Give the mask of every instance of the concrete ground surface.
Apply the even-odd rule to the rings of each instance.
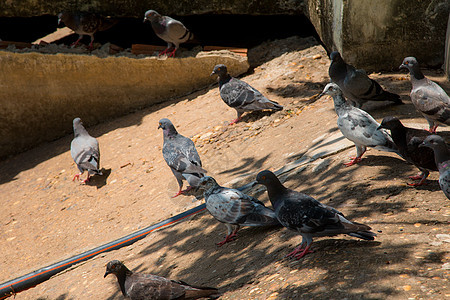
[[[113,240],[198,205],[204,201],[185,196],[170,198],[177,190],[176,181],[162,157],[162,132],[157,130],[158,119],[170,118],[180,133],[193,139],[206,169],[220,184],[237,187],[254,179],[258,172],[265,169],[276,170],[307,157],[313,158],[280,176],[287,187],[306,193],[344,213],[349,219],[369,225],[378,235],[373,243],[346,236],[316,238],[312,248],[316,251],[299,260],[286,259],[285,255],[302,240],[300,236],[283,228],[242,228],[235,241],[218,248],[215,244],[224,238],[225,227],[206,212],[154,233],[130,246],[101,255],[71,268],[32,289],[17,294],[16,299],[123,299],[115,276],[103,278],[106,262],[115,259],[121,260],[133,271],[150,273],[184,281],[196,285],[216,286],[223,294],[221,299],[450,299],[449,275],[450,265],[450,203],[439,188],[437,172],[432,172],[426,185],[416,188],[406,185],[418,170],[395,154],[369,149],[359,164],[349,167],[343,165],[356,150],[339,133],[331,97],[315,98],[328,81],[329,60],[322,46],[296,38],[265,43],[254,50],[261,60],[259,67],[242,79],[285,107],[284,111],[247,114],[237,125],[227,125],[237,113],[221,101],[217,85],[182,98],[171,100],[87,129],[100,142],[103,175],[95,177],[86,185],[71,180],[77,171],[69,152],[71,135],[0,162],[0,192],[2,196],[0,260],[0,282],[6,281]],[[388,103],[368,103],[363,107],[379,121],[385,116],[396,115],[406,124],[427,129],[427,123],[415,110],[409,98],[409,75],[399,72],[369,75],[389,90],[400,94],[405,105],[393,106]],[[439,70],[424,70],[425,75],[438,82],[449,92],[450,85]],[[265,189],[258,187],[248,192],[270,206]],[[448,138],[448,127],[440,127],[437,132]]]

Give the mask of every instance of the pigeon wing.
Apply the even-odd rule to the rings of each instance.
[[[163,277],[158,276],[149,274],[141,274],[135,273],[128,277],[125,283],[125,289],[128,296],[132,299],[180,299],[184,296],[185,292],[183,287],[179,284]]]
[[[442,123],[446,123],[450,121],[450,98],[442,88],[437,84],[429,80],[427,80],[426,84],[420,85],[417,87],[412,89],[411,94],[411,98],[413,103],[417,110],[424,114],[425,117],[438,121]]]
[[[80,170],[98,170],[99,166],[100,158],[99,146],[98,141],[94,138],[90,136],[80,136],[72,140],[71,147],[71,155]]]
[[[166,16],[165,18],[166,20],[166,30],[163,35],[165,40],[168,41],[175,43],[177,45],[188,40],[190,37],[190,33],[188,29],[179,21]]]
[[[370,146],[374,147],[380,145],[385,145],[387,141],[385,136],[382,131],[377,130],[379,125],[374,118],[364,111],[357,108],[354,108],[343,115],[338,118],[338,126],[341,131],[346,138],[352,141],[357,145]]]

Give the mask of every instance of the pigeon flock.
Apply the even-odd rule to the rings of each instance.
[[[368,113],[362,109],[365,102],[372,101],[390,101],[397,105],[402,104],[399,95],[385,90],[374,80],[368,77],[364,70],[357,69],[344,61],[339,52],[330,53],[329,77],[331,82],[325,86],[319,97],[327,95],[332,97],[337,117],[337,125],[343,136],[355,144],[357,154],[345,166],[351,166],[360,162],[368,146],[383,151],[393,152],[406,161],[416,166],[422,173],[410,178],[419,181],[408,185],[417,186],[425,184],[430,171],[439,171],[439,184],[446,197],[450,199],[450,150],[442,137],[436,134],[436,128],[440,125],[450,125],[450,97],[440,86],[423,75],[415,57],[406,57],[400,67],[409,69],[412,86],[411,99],[415,107],[426,119],[429,124],[429,131],[407,127],[395,116],[385,117],[380,124]],[[216,245],[221,246],[234,240],[241,226],[283,226],[302,235],[301,244],[286,256],[299,259],[312,252],[313,237],[333,236],[343,234],[369,241],[375,240],[376,235],[369,226],[351,221],[335,208],[325,205],[308,195],[285,187],[273,172],[265,170],[258,173],[252,186],[260,184],[266,187],[271,207],[266,207],[261,201],[236,189],[220,186],[214,178],[207,175],[193,141],[179,133],[170,119],[164,118],[159,121],[158,129],[162,129],[163,135],[162,155],[180,187],[174,197],[187,194],[189,190],[202,191],[207,211],[217,220],[227,227],[225,239]],[[110,273],[116,276],[123,296],[132,299],[192,299],[221,297],[217,288],[193,286],[181,281],[177,281],[154,275],[132,272],[120,261],[114,260],[107,263],[105,277]],[[224,64],[217,64],[210,75],[217,75],[221,99],[230,107],[236,110],[237,116],[229,125],[237,123],[245,112],[268,110],[273,112],[282,110],[283,106],[269,99],[247,83],[229,75],[227,68]],[[92,175],[102,175],[100,164],[100,151],[98,141],[87,132],[79,117],[73,120],[74,138],[71,144],[71,155],[80,172],[75,175],[73,180],[78,179],[86,170],[88,174],[83,183],[87,183]],[[173,57],[180,44],[190,40],[193,35],[181,22],[152,10],[145,12],[144,22],[149,21],[156,35],[168,43],[168,47],[159,54],[168,54]],[[80,40],[83,34],[91,36],[91,47],[95,33],[113,24],[95,15],[61,13],[58,19],[80,35]],[[189,185],[183,190],[183,181]]]

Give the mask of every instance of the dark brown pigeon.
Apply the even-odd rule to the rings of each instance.
[[[329,69],[329,75],[332,81],[338,85],[347,99],[356,107],[360,108],[362,104],[368,101],[391,101],[397,104],[403,104],[399,96],[399,95],[386,91],[374,80],[368,77],[365,71],[361,69],[357,69],[351,65],[348,64],[344,61],[339,52],[335,51],[330,54],[331,63]]]
[[[78,168],[80,172],[74,176],[73,180],[77,179],[79,180],[81,175],[86,171],[88,172],[87,178],[81,182],[85,183],[89,180],[89,176],[95,174],[102,175],[99,165],[100,165],[100,153],[98,140],[91,136],[84,127],[82,122],[80,118],[76,118],[73,120],[74,138],[71,143],[71,155]]]
[[[219,297],[220,295],[217,289],[206,287],[198,287],[192,286],[184,282],[172,280],[162,277],[150,274],[145,274],[135,273],[131,271],[121,262],[117,260],[113,260],[108,262],[104,276],[105,277],[110,274],[116,275],[121,290],[124,297],[127,297],[132,300],[159,300],[182,299],[193,299],[206,298],[215,299]]]
[[[71,46],[76,46],[80,41],[84,35],[88,35],[91,37],[91,41],[88,48],[92,50],[94,38],[94,34],[99,31],[104,31],[110,28],[118,22],[112,19],[103,17],[97,14],[88,13],[82,12],[61,12],[58,16],[58,25],[62,22],[68,27],[73,30],[79,35],[78,40],[74,42]]]
[[[149,10],[145,12],[144,22],[150,21],[153,29],[156,35],[163,40],[167,42],[167,48],[158,55],[169,53],[169,57],[173,57],[180,44],[185,42],[193,38],[193,34],[179,21],[172,18],[168,16],[163,16],[153,10]],[[170,50],[173,48],[172,52]]]
[[[415,186],[419,186],[424,184],[429,174],[429,171],[438,171],[434,158],[434,154],[432,150],[428,148],[420,147],[419,146],[431,133],[425,130],[406,127],[402,124],[398,118],[394,117],[385,117],[378,128],[390,129],[392,138],[398,149],[401,156],[407,161],[413,164],[420,169],[421,173],[416,176],[409,177],[414,180],[421,180],[417,183],[412,183],[407,185]]]
[[[198,187],[200,179],[208,172],[202,168],[202,164],[194,143],[190,139],[179,134],[170,120],[166,118],[159,120],[158,130],[160,127],[163,131],[164,142],[162,151],[164,159],[176,178],[179,186],[179,190],[177,194],[172,197],[176,197],[192,189]],[[189,185],[186,190],[182,190],[183,183],[183,179],[186,179]]]
[[[269,100],[258,91],[247,83],[235,78],[228,74],[226,65],[220,64],[215,66],[211,74],[211,75],[216,74],[219,76],[219,89],[222,100],[230,107],[234,108],[237,112],[237,118],[231,121],[230,125],[237,123],[241,118],[242,114],[245,112],[265,110],[265,109],[277,111],[282,110],[283,106],[274,101]]]
[[[228,231],[225,239],[216,245],[221,246],[228,242],[233,241],[233,238],[237,236],[237,233],[241,226],[271,226],[280,225],[273,210],[267,207],[260,201],[238,190],[230,188],[223,187],[218,184],[215,179],[209,176],[205,176],[200,180],[199,187],[204,190],[204,196],[206,204],[206,208],[215,219],[225,224]],[[237,226],[233,231],[233,225]]]
[[[428,147],[433,149],[435,158],[436,166],[437,164],[440,173],[439,182],[440,187],[448,199],[450,199],[450,151],[448,147],[443,138],[437,135],[432,135],[427,137],[424,141],[419,147]]]
[[[362,224],[350,221],[344,217],[342,213],[331,207],[323,204],[311,197],[305,194],[284,187],[275,174],[270,171],[266,170],[259,173],[256,178],[256,184],[262,184],[266,186],[270,201],[274,209],[276,215],[279,221],[284,227],[297,232],[302,236],[302,243],[290,253],[286,256],[299,259],[311,252],[310,248],[313,241],[312,237],[331,236],[345,234],[367,240],[374,240],[376,234],[370,231],[370,227]]]
[[[419,64],[415,57],[406,57],[400,67],[408,69],[410,73],[410,78],[412,85],[410,96],[413,104],[418,111],[425,117],[429,124],[429,131],[434,134],[439,124],[443,124],[450,125],[450,98],[448,95],[439,85],[425,77],[421,71]]]

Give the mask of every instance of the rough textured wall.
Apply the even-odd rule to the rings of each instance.
[[[390,69],[398,67],[405,56],[416,56],[422,64],[435,66],[443,64],[444,58],[444,49],[446,29],[450,8],[449,0],[414,1],[406,0],[360,0],[356,1],[336,0],[308,0],[308,15],[329,51],[339,50],[347,61],[357,66],[371,70]]]
[[[249,66],[246,58],[228,52],[221,54],[201,53],[196,57],[160,60],[155,58],[145,59],[136,59],[121,57],[98,58],[94,56],[61,54],[49,55],[34,53],[22,54],[0,51],[0,89],[2,93],[0,103],[0,157],[22,151],[44,141],[54,140],[72,131],[72,119],[79,116],[88,125],[122,115],[132,110],[186,94],[205,87],[214,82],[216,78],[210,76],[213,67],[219,63],[225,63],[233,75],[243,74]]]
[[[161,13],[171,15],[190,15],[212,13],[246,14],[255,15],[290,14],[297,14],[303,12],[305,0],[195,0],[166,0],[160,1],[138,0],[113,0],[115,1],[97,0],[92,1],[84,0],[75,1],[61,0],[44,1],[26,0],[5,0],[0,2],[0,17],[26,17],[37,16],[47,14],[55,15],[64,10],[78,10],[98,12],[117,17],[143,17],[144,12],[149,9],[153,9]]]

